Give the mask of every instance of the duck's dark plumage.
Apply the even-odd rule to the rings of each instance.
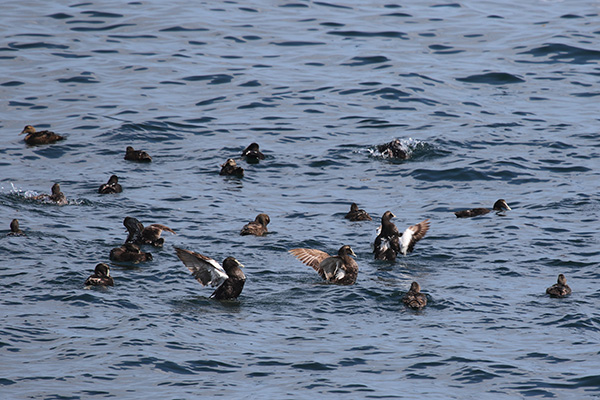
[[[245,149],[244,149],[242,153],[242,157],[245,157],[247,162],[254,163],[260,162],[258,161],[260,160],[264,160],[265,158],[264,154],[259,150],[259,145],[256,143],[252,143]]]
[[[13,219],[10,224],[11,232],[8,233],[8,236],[25,236],[24,232],[20,229],[18,219]]]
[[[564,297],[571,294],[571,288],[567,284],[566,277],[562,274],[558,275],[557,283],[550,287],[546,289],[546,293],[552,297]]]
[[[242,235],[253,235],[260,236],[264,235],[268,233],[267,225],[269,224],[270,220],[269,215],[262,213],[257,215],[254,221],[250,222],[243,227],[240,233]]]
[[[68,203],[65,195],[61,190],[59,183],[56,183],[52,186],[50,195],[46,194],[37,195],[32,199],[38,200],[42,200],[52,202],[58,205],[64,205]]]
[[[508,205],[504,199],[499,199],[493,205],[492,209],[484,208],[476,208],[454,212],[457,218],[468,218],[477,216],[484,215],[492,211],[499,213],[506,210],[512,210]]]
[[[368,213],[364,210],[363,209],[359,209],[357,204],[356,203],[352,203],[350,209],[350,210],[345,216],[345,218],[350,220],[351,221],[361,221],[372,220],[372,219]]]
[[[112,175],[109,179],[107,183],[100,186],[98,192],[98,193],[102,194],[106,194],[121,193],[122,191],[122,187],[118,182],[118,178],[116,175]]]
[[[133,243],[139,245],[148,244],[157,247],[162,247],[164,243],[164,238],[160,237],[163,231],[167,231],[176,235],[176,232],[167,226],[160,224],[152,224],[146,227],[138,220],[135,218],[129,216],[124,218],[123,225],[128,229],[128,236],[125,243]]]
[[[221,165],[222,169],[221,167],[220,175],[231,176],[243,177],[244,173],[244,169],[242,167],[238,166],[234,159],[229,158],[225,163]]]
[[[40,131],[36,131],[34,127],[30,125],[26,125],[20,134],[27,134],[24,140],[27,144],[32,145],[52,144],[58,141],[64,140],[64,137],[55,133],[51,131],[46,130]]]
[[[85,286],[114,286],[114,280],[110,275],[110,271],[108,265],[103,263],[100,263],[96,265],[94,273],[87,278],[85,282]]]
[[[316,249],[296,248],[288,251],[305,264],[313,268],[325,280],[332,283],[342,285],[351,285],[355,283],[358,273],[358,266],[356,262],[351,256],[356,256],[351,247],[347,245],[343,245],[338,251],[337,256],[331,256],[325,252]]]
[[[420,292],[420,285],[416,282],[412,282],[410,289],[402,298],[402,302],[407,306],[413,309],[421,309],[425,307],[427,303],[427,299],[426,295]]]
[[[152,160],[151,156],[146,152],[141,150],[134,150],[133,146],[128,146],[126,149],[126,154],[124,157],[125,161],[126,160],[141,162],[151,162]]]
[[[409,156],[404,147],[399,139],[394,139],[393,141],[377,146],[377,150],[380,152],[383,157],[393,158],[401,160],[405,160],[409,158]]]
[[[219,300],[224,300],[235,299],[242,293],[246,278],[241,269],[243,265],[233,257],[227,257],[223,262],[222,267],[218,262],[211,258],[201,254],[179,248],[175,248],[177,255],[192,274],[203,286],[210,285],[217,288],[210,297]]]
[[[374,255],[375,259],[394,261],[398,253],[405,255],[413,251],[415,244],[425,236],[429,228],[430,224],[428,219],[409,227],[401,234],[400,234],[395,225],[390,219],[396,216],[390,211],[386,211],[383,215],[381,221],[381,230],[374,242]]]
[[[137,263],[142,262],[151,261],[153,258],[151,253],[142,252],[139,246],[133,243],[126,243],[121,246],[116,248],[113,248],[110,253],[110,260],[118,262],[124,262]]]

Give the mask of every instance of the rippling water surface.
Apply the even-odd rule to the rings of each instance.
[[[600,66],[598,2],[586,1],[479,2],[301,1],[192,2],[176,1],[8,2],[2,6],[0,56],[0,124],[1,295],[0,384],[3,399],[183,398],[414,398],[457,399],[546,398],[600,398],[600,253],[598,229],[600,216],[598,105]],[[106,290],[84,289],[83,281],[127,235],[122,223],[125,215],[171,227],[178,234],[165,233],[165,248],[152,250],[154,261],[133,266],[110,264],[115,286]],[[174,254],[173,245],[194,250],[221,260],[232,254],[244,264],[248,281],[238,301],[210,301],[211,289],[200,286]],[[324,284],[315,272],[286,253],[292,247],[311,247],[333,253],[344,243],[354,247],[360,269],[357,283],[349,288]],[[432,229],[411,254],[392,263],[372,260],[371,246],[382,213],[392,209],[399,230],[429,217]],[[27,146],[18,134],[26,123],[66,135],[67,140],[50,146]],[[473,206],[488,206],[503,197],[514,210],[467,220],[457,220],[451,212]],[[415,279],[430,299],[426,310],[408,311],[399,299]],[[272,217],[267,237],[238,236],[240,228],[262,211]],[[412,155],[406,162],[380,157],[375,146],[399,138]],[[34,194],[46,193],[58,181],[70,202],[61,207],[32,200]],[[544,295],[559,273],[565,273],[574,293],[563,300]],[[219,177],[219,165],[232,156],[247,170],[243,179]],[[255,140],[268,157],[257,165],[238,160],[242,149]],[[128,145],[148,151],[155,160],[149,165],[122,160]],[[113,173],[122,178],[123,194],[99,195],[95,191]],[[355,201],[375,218],[369,222],[349,222],[342,218]],[[11,219],[18,218],[27,237],[6,237]]]

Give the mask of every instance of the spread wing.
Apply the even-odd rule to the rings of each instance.
[[[160,236],[163,230],[171,233],[176,234],[177,233],[170,228],[164,225],[160,224],[152,224],[145,228],[145,230],[150,230],[156,234],[156,236]]]
[[[320,273],[321,268],[320,265],[322,261],[330,257],[330,255],[322,251],[314,249],[299,248],[295,248],[288,251],[306,265],[310,266],[318,272]]]
[[[201,254],[178,248],[175,248],[177,255],[184,264],[190,271],[195,278],[203,285],[219,286],[229,278],[222,266],[215,260]]]
[[[400,238],[401,252],[405,255],[409,252],[413,251],[415,244],[425,236],[430,226],[429,219],[423,221],[406,229]]]

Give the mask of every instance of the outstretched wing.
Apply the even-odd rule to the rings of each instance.
[[[123,225],[127,228],[128,232],[128,236],[125,243],[138,243],[141,241],[142,235],[144,228],[140,221],[135,218],[131,217],[126,217],[123,222]]]
[[[320,265],[322,261],[330,257],[330,255],[322,251],[314,249],[299,248],[295,248],[288,251],[306,265],[310,266],[318,272],[321,273],[321,269]]]
[[[417,224],[411,226],[404,231],[400,239],[401,251],[405,256],[409,252],[413,251],[415,244],[425,236],[430,226],[429,219],[427,219]]]
[[[222,266],[215,260],[201,254],[179,248],[175,248],[177,255],[184,264],[190,271],[195,278],[203,285],[220,286],[228,277],[228,276]]]
[[[169,232],[173,234],[176,234],[176,232],[170,228],[164,225],[160,224],[152,224],[145,228],[145,230],[150,230],[154,233],[153,234],[159,237],[161,234],[163,230]]]

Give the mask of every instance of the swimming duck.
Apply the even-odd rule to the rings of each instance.
[[[427,303],[426,295],[420,292],[420,285],[416,282],[412,282],[410,289],[402,298],[402,302],[407,306],[413,309],[421,309],[425,307]]]
[[[380,152],[383,157],[393,158],[403,160],[410,158],[404,147],[399,139],[394,139],[393,141],[377,146],[377,150]]]
[[[372,219],[368,213],[364,210],[363,209],[359,209],[357,204],[356,203],[352,203],[350,209],[350,210],[345,216],[345,218],[350,220],[351,221],[361,221],[372,220]]]
[[[62,136],[54,133],[54,132],[46,130],[40,131],[36,131],[34,127],[30,125],[26,125],[25,127],[19,135],[26,134],[24,141],[28,144],[32,145],[51,144],[61,140],[66,139]]]
[[[85,286],[114,286],[114,279],[110,276],[109,265],[102,263],[96,265],[94,273],[87,278],[85,282]]]
[[[222,169],[221,167],[220,175],[227,175],[232,176],[243,177],[244,173],[244,169],[236,164],[235,160],[234,160],[230,158],[225,163],[221,165]]]
[[[415,244],[425,236],[430,226],[429,219],[408,227],[401,235],[395,225],[390,219],[396,216],[390,211],[386,211],[381,218],[381,229],[374,243],[374,253],[375,259],[394,261],[398,253],[405,255],[413,251]]]
[[[138,220],[132,217],[125,217],[123,224],[128,229],[128,236],[125,243],[133,243],[138,245],[149,244],[155,247],[162,247],[164,243],[164,238],[160,238],[163,231],[167,231],[176,235],[176,232],[167,226],[160,224],[152,224],[146,227]]]
[[[151,253],[146,253],[141,251],[139,246],[133,243],[126,243],[121,246],[116,248],[113,248],[110,253],[110,260],[118,262],[126,262],[137,263],[142,262],[151,261],[153,258]]]
[[[454,212],[457,218],[468,218],[477,216],[484,215],[492,211],[496,211],[498,215],[501,211],[510,210],[512,209],[508,205],[504,199],[498,199],[494,204],[492,209],[482,208],[477,208],[465,210]]]
[[[355,260],[349,256],[356,256],[352,249],[349,245],[344,245],[338,251],[337,256],[331,256],[325,252],[316,249],[296,248],[288,251],[305,264],[312,267],[325,280],[331,283],[342,285],[350,285],[354,284],[357,278],[358,270],[358,266]]]
[[[265,158],[264,154],[259,150],[259,145],[256,143],[252,143],[245,149],[244,149],[242,153],[242,157],[245,157],[247,162],[252,163],[258,163],[260,159],[261,160],[264,160]]]
[[[146,152],[141,150],[134,150],[134,148],[130,146],[129,145],[126,149],[126,154],[124,158],[126,160],[142,162],[151,162],[152,160],[151,156]]]
[[[19,222],[18,219],[13,219],[10,224],[11,232],[8,233],[8,236],[25,236],[25,235],[19,226]]]
[[[239,235],[253,235],[260,236],[264,235],[268,233],[267,226],[271,220],[267,214],[258,214],[254,221],[250,222],[243,227]]]
[[[59,183],[55,183],[51,189],[52,194],[48,195],[49,194],[42,194],[32,197],[35,200],[44,200],[52,202],[58,205],[64,205],[68,203],[67,199],[61,190]]]
[[[190,271],[192,274],[203,286],[210,285],[217,288],[210,297],[219,300],[225,300],[236,299],[241,293],[245,283],[246,278],[240,267],[244,267],[241,263],[231,256],[224,259],[222,267],[218,262],[211,258],[201,254],[179,248],[175,248],[178,257]]]
[[[109,179],[107,183],[100,186],[98,192],[98,193],[103,194],[108,194],[121,193],[122,191],[122,187],[118,182],[118,178],[116,175],[112,175]]]
[[[558,275],[557,283],[550,287],[546,289],[546,293],[553,297],[564,297],[571,294],[571,289],[566,282],[566,277],[562,274]]]

